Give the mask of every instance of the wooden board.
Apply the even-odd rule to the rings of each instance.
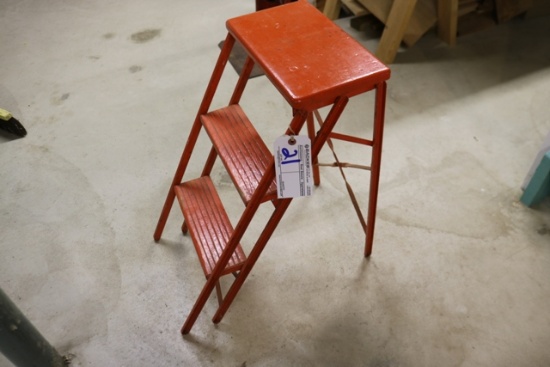
[[[487,11],[483,10],[467,14],[459,18],[457,30],[458,36],[462,36],[478,32],[492,27],[496,25],[496,22],[493,11]]]
[[[403,40],[408,47],[412,46],[431,28],[436,25],[437,19],[435,0],[417,0],[417,3],[404,34]],[[390,12],[394,3],[399,6],[409,7],[409,0],[396,0],[392,1],[388,0],[358,0],[364,7],[385,24],[387,23]]]
[[[393,5],[387,20],[385,28],[381,38],[380,43],[376,52],[376,56],[384,63],[392,63],[396,55],[399,46],[408,26],[416,5],[417,0],[397,0]]]
[[[369,13],[366,8],[362,5],[356,0],[341,0],[343,5],[356,16],[360,16],[369,14]]]
[[[456,43],[459,2],[458,0],[438,0],[438,34],[441,39],[445,42],[452,46]]]
[[[316,3],[316,7],[321,11],[323,11],[325,4],[325,0],[317,0]]]
[[[339,0],[325,0],[324,6],[323,9],[323,14],[328,18],[332,20],[338,19],[340,11],[341,5],[341,1]]]
[[[476,11],[479,5],[478,0],[459,0],[458,5],[458,17],[468,14],[472,12]]]
[[[495,0],[495,2],[497,17],[498,22],[501,23],[509,20],[518,15],[524,13],[531,8],[533,4],[533,0]]]

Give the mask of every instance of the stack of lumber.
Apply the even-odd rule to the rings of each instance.
[[[357,1],[359,0],[341,0],[343,6],[348,10],[354,15],[357,16],[362,16],[370,14],[370,13],[363,5]]]
[[[497,21],[500,23],[507,21],[519,15],[524,13],[531,8],[533,4],[533,0],[494,0],[496,9]]]
[[[458,17],[471,13],[477,10],[479,6],[480,1],[478,0],[459,0],[458,3]]]
[[[441,39],[451,45],[455,45],[457,34],[469,33],[482,29],[488,26],[507,21],[525,12],[533,7],[533,3],[548,1],[546,0],[323,0],[323,13],[332,20],[338,18],[342,6],[356,16],[371,14],[384,24],[384,28],[376,54],[379,59],[386,63],[392,63],[401,43],[411,48],[425,33],[436,26]],[[462,29],[458,26],[463,25]]]
[[[331,19],[336,19],[339,14],[341,5],[357,16],[371,14],[385,25],[380,44],[376,52],[377,57],[382,61],[390,64],[393,60],[402,41],[409,47],[413,46],[425,33],[436,25],[437,21],[437,16],[435,0],[324,0],[323,9],[324,14]]]
[[[411,12],[411,14],[408,18],[408,23],[404,25],[405,31],[403,37],[403,41],[407,46],[411,47],[431,28],[436,24],[437,20],[436,9],[434,0],[395,0],[394,2],[381,0],[357,0],[383,23],[388,27],[392,26],[389,21],[391,16],[397,14],[405,14]],[[403,22],[407,22],[404,18]]]
[[[491,26],[505,22],[519,15],[526,13],[533,5],[533,0],[438,0],[438,29],[441,39],[451,45],[455,44],[457,35],[462,35],[475,32]]]

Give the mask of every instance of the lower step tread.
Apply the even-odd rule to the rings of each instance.
[[[207,277],[211,274],[230,237],[233,232],[233,228],[210,177],[206,176],[174,186],[175,193],[178,199],[203,270]],[[224,275],[240,270],[246,258],[241,245],[239,244],[223,272]]]

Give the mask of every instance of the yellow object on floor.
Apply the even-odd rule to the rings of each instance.
[[[10,120],[12,118],[12,114],[8,111],[1,108],[0,109],[0,119],[6,121]]]

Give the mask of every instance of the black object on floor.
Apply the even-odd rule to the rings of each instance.
[[[27,132],[23,125],[16,119],[6,110],[0,109],[0,129],[8,132],[19,137],[23,137],[27,135]]]

